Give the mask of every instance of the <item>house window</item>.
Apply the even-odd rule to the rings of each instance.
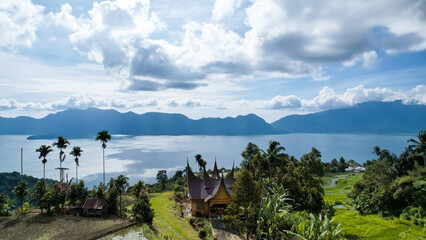
[[[203,202],[201,205],[201,210],[204,210],[205,208],[205,204]]]
[[[196,204],[196,209],[199,210],[201,209],[201,204],[199,203]]]

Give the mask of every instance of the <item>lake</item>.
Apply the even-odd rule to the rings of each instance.
[[[135,137],[123,136],[113,136],[112,140],[107,143],[106,154],[106,173],[107,179],[123,174],[129,177],[132,184],[141,179],[149,183],[155,182],[155,178],[158,170],[165,169],[170,177],[177,170],[182,170],[186,165],[187,157],[192,169],[199,169],[194,159],[195,154],[200,153],[207,162],[207,168],[213,168],[215,157],[219,167],[231,168],[233,163],[238,166],[242,160],[241,153],[249,142],[253,142],[263,149],[267,148],[269,140],[275,140],[279,142],[286,148],[285,152],[298,158],[304,154],[310,152],[312,147],[316,147],[322,154],[322,162],[329,162],[334,158],[338,159],[342,156],[347,160],[352,159],[360,163],[370,159],[374,159],[373,147],[377,145],[383,149],[387,149],[399,155],[407,145],[407,140],[417,136],[399,135],[338,134],[284,134],[280,135],[248,136],[139,136]],[[24,173],[30,175],[41,178],[43,176],[41,160],[35,150],[44,144],[51,145],[54,140],[27,140],[27,136],[19,135],[0,136],[0,157],[1,161],[0,172],[20,171],[20,148],[23,147],[24,161]],[[79,178],[84,180],[88,186],[99,183],[102,178],[102,152],[101,143],[90,139],[68,139],[72,144],[64,151],[68,154],[62,166],[69,168],[67,172],[70,178],[75,177],[75,159],[69,153],[73,146],[80,146],[83,150],[78,170]],[[59,150],[55,148],[47,157],[46,172],[46,178],[59,179],[59,173],[56,169],[59,165]]]

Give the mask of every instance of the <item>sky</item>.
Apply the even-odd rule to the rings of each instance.
[[[72,0],[1,0],[0,5],[0,117],[26,116],[39,117],[70,108],[89,108],[115,109],[121,112],[133,111],[137,113],[156,112],[182,113],[191,118],[236,116],[254,113],[271,123],[289,114],[302,114],[349,106],[368,101],[388,101],[401,100],[405,104],[426,104],[426,0],[356,0],[352,1],[314,0],[289,1],[285,0],[129,0],[104,1]]]

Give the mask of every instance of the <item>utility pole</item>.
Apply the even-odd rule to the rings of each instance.
[[[23,149],[21,146],[21,181],[23,181]]]

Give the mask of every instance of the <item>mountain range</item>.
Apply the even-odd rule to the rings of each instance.
[[[352,107],[331,110],[303,115],[292,115],[284,117],[270,124],[255,114],[250,114],[243,116],[220,118],[203,118],[196,121],[181,114],[175,114],[151,112],[142,114],[138,114],[131,112],[123,113],[113,110],[105,110],[90,108],[84,110],[76,109],[70,109],[52,114],[40,119],[28,117],[4,118],[0,117],[0,135],[24,134],[31,135],[28,139],[55,138],[59,136],[74,138],[94,137],[97,132],[106,129],[112,134],[137,135],[260,135],[290,133],[411,133],[417,133],[422,130],[426,130],[426,105],[406,105],[399,101],[392,102],[369,102],[358,104]]]

